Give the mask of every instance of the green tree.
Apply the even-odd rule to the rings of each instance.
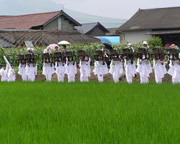
[[[156,47],[162,48],[163,46],[162,39],[159,37],[153,37],[152,39],[148,40],[149,47],[152,49],[153,48],[158,48]]]

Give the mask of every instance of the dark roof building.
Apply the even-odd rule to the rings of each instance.
[[[148,39],[152,37],[153,36],[158,36],[162,38],[164,44],[167,43],[173,43],[180,44],[179,39],[180,41],[180,7],[173,7],[169,8],[164,8],[148,9],[142,10],[144,9],[139,9],[135,14],[134,16],[133,16],[117,30],[119,31],[121,37],[121,41],[123,40],[131,42],[136,42]]]
[[[105,34],[109,32],[108,29],[105,28],[101,23],[97,22],[98,23],[87,23],[80,25],[82,26],[78,26],[74,27],[78,30],[77,31],[83,34],[94,36],[105,36]]]
[[[80,23],[79,23],[63,11],[61,9],[61,11],[42,13],[33,14],[14,16],[0,16],[0,29],[12,29],[25,30],[29,29],[44,30],[53,30],[70,31],[74,31],[74,26],[80,26]]]
[[[83,44],[98,43],[101,41],[93,37],[81,34],[78,32],[71,32],[53,31],[35,30],[0,30],[0,47],[8,48],[8,47],[12,48],[13,47],[25,47],[25,41],[32,41],[32,42],[35,47],[42,46],[46,46],[50,44],[57,43],[60,41],[65,40],[69,41],[72,44]]]
[[[108,28],[108,30],[109,32],[105,34],[108,36],[119,36],[119,32],[118,29],[120,28]]]

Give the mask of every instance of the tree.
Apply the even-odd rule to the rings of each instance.
[[[163,47],[162,40],[160,37],[153,37],[152,39],[148,40],[149,47],[152,49],[153,48],[158,48],[156,47],[162,48]]]

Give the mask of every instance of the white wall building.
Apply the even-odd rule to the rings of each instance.
[[[163,42],[163,44],[170,44],[175,43],[176,45],[180,45],[180,7],[173,7],[169,8],[165,8],[147,9],[143,9],[145,10],[140,9],[125,23],[118,29],[118,33],[120,34],[121,43],[123,41],[127,41],[133,43],[139,42],[150,39],[154,36],[157,36],[161,38]]]

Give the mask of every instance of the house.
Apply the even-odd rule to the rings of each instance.
[[[108,33],[109,32],[108,29],[105,28],[101,23],[97,22],[98,23],[87,23],[80,25],[82,26],[77,26],[74,28],[78,30],[77,31],[83,34],[93,36],[105,36],[107,32]]]
[[[32,41],[35,46],[45,46],[49,44],[56,43],[57,43],[62,40],[66,40],[73,44],[79,44],[96,43],[100,42],[99,40],[93,37],[81,34],[73,27],[82,25],[79,23],[63,11],[61,9],[61,11],[42,13],[24,15],[16,16],[0,16],[0,47],[19,47],[24,46],[24,41]]]
[[[163,44],[172,43],[176,43],[174,44],[180,45],[180,7],[171,7],[169,8],[165,8],[147,9],[140,9],[125,23],[118,29],[120,36],[121,42],[123,41],[134,42],[138,42],[152,38],[153,36],[157,36],[163,39]]]
[[[80,23],[79,23],[67,14],[62,10],[60,11],[51,12],[43,13],[31,14],[15,16],[0,16],[0,29],[14,29],[23,30],[27,30],[31,29],[32,30],[57,30],[70,32],[75,31],[74,26],[80,26]]]

